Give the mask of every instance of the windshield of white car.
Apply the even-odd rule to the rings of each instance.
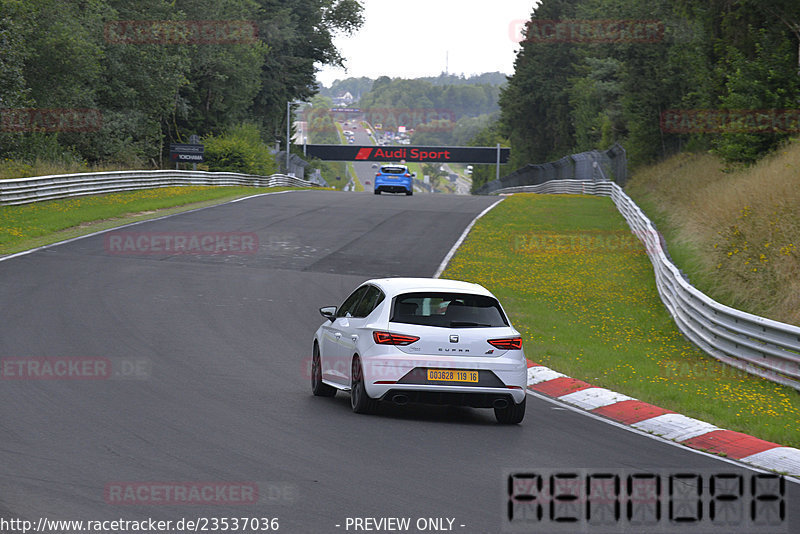
[[[490,327],[510,326],[497,301],[493,297],[463,293],[419,292],[400,295],[395,298],[390,321],[401,323],[451,328]]]

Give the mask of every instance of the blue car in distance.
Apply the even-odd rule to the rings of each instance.
[[[413,195],[413,178],[417,173],[410,173],[407,166],[396,164],[387,164],[381,166],[375,177],[374,184],[374,193],[379,196],[381,192],[400,193],[404,193],[407,195]]]

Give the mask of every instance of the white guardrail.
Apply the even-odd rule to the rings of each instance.
[[[38,177],[0,180],[0,205],[15,205],[62,198],[144,189],[178,186],[239,186],[272,187],[284,186],[295,187],[316,187],[320,185],[297,177],[278,174],[266,176],[221,172],[166,170],[153,170],[151,171],[122,171],[42,176]]]
[[[514,187],[497,190],[493,194],[507,194],[519,192],[530,192],[548,194],[587,194],[611,197],[633,232],[643,243],[654,268],[656,281],[660,296],[682,333],[703,350],[719,360],[739,369],[800,390],[800,327],[772,320],[737,310],[715,301],[691,285],[671,261],[653,224],[628,195],[614,182],[595,182],[575,180],[554,180],[539,185]]]

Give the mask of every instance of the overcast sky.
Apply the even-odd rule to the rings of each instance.
[[[347,70],[326,68],[319,72],[318,80],[328,87],[336,79],[365,76],[373,78],[383,75],[408,78],[439,75],[445,68],[448,56],[448,73],[468,75],[496,71],[512,74],[515,51],[519,48],[514,38],[514,29],[531,15],[536,0],[363,0],[365,22],[361,29],[350,37],[339,37],[335,42],[345,59]]]

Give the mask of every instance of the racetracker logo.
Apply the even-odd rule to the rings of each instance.
[[[393,362],[383,361],[376,363],[369,360],[362,361],[363,373],[374,380],[379,380],[398,379],[400,375],[406,374],[410,369],[417,368],[425,369],[429,368],[444,369],[458,369],[459,367],[456,363],[438,360],[408,359],[410,360],[401,360]],[[326,365],[326,369],[335,372],[339,375],[349,375],[351,371],[350,362],[339,360],[334,362],[330,370]],[[303,359],[301,364],[302,376],[307,379],[312,378],[312,367],[313,361],[311,357]]]
[[[454,129],[457,118],[456,114],[452,109],[436,108],[374,108],[362,110],[353,108],[320,108],[306,107],[302,113],[302,121],[306,123],[310,132],[317,133],[330,131],[335,133],[340,130],[333,121],[324,119],[329,118],[340,121],[342,132],[352,132],[353,128],[357,128],[363,119],[374,128],[374,134],[379,137],[390,133],[393,134],[404,129],[406,133],[414,131],[427,132],[435,132],[450,131]]]
[[[258,28],[254,21],[243,20],[119,20],[106,23],[104,30],[104,36],[107,43],[112,44],[131,44],[142,45],[146,44],[169,45],[173,44],[188,45],[255,44],[258,40]]]
[[[115,255],[233,255],[246,255],[255,254],[259,248],[258,236],[253,233],[225,232],[112,232],[105,235],[105,249],[107,253]]]
[[[104,499],[107,504],[118,505],[246,505],[258,503],[259,498],[259,489],[257,484],[253,482],[113,482],[106,484],[104,491]]]
[[[102,116],[99,110],[95,109],[53,108],[14,108],[0,109],[0,131],[16,133],[31,132],[92,132],[99,131],[102,126]]]
[[[0,362],[0,373],[3,380],[104,380],[112,377],[112,367],[111,362],[108,358],[96,357],[33,357],[31,358],[3,358]]]
[[[407,129],[421,129],[428,132],[443,131],[452,131],[457,120],[455,112],[451,109],[437,108],[372,108],[365,110],[368,122],[373,125],[380,125],[381,131],[395,131],[403,126]]]
[[[666,133],[676,133],[680,134],[697,133],[800,133],[800,109],[722,110],[702,109],[688,110],[673,109],[665,111],[661,114],[660,121],[661,130]]]
[[[104,380],[108,379],[137,380],[150,379],[152,364],[147,358],[116,358],[112,359],[103,357],[23,357],[21,358],[6,358],[0,359],[0,377],[4,380]]]
[[[665,28],[664,23],[656,20],[633,20],[629,19],[607,20],[546,20],[535,19],[527,21],[519,20],[512,21],[509,27],[509,36],[514,43],[527,42],[539,44],[566,43],[586,44],[593,43],[657,43],[663,41]]]
[[[540,254],[571,254],[624,253],[637,255],[645,254],[646,250],[640,238],[629,231],[610,231],[606,232],[580,231],[555,233],[542,231],[517,234],[511,237],[512,250],[517,253]]]

